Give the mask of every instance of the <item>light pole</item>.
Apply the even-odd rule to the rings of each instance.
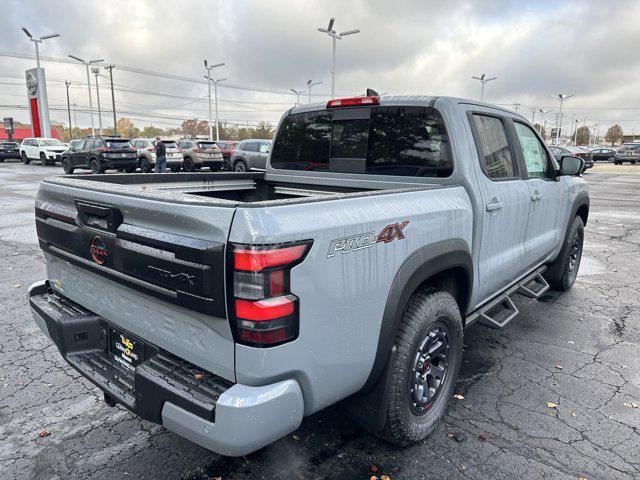
[[[98,110],[99,130],[101,137],[103,134],[103,130],[101,116],[101,108],[99,92],[99,83],[98,79],[100,72],[99,67],[92,67],[91,70],[94,75],[95,75],[96,81],[95,80],[96,86],[96,90]]]
[[[115,65],[109,65],[105,67],[109,71],[110,75],[110,82],[112,102],[112,108],[114,127],[114,135],[118,135],[117,128],[116,110],[115,103],[114,89],[113,78],[113,70],[115,67]]]
[[[35,46],[37,66],[38,70],[40,68],[39,49],[39,44],[44,40],[61,36],[57,33],[42,36],[38,38],[35,38],[26,27],[21,27],[22,30],[29,39],[29,40],[33,42]]]
[[[208,92],[209,114],[209,140],[213,140],[212,121],[212,116],[211,93],[211,70],[217,67],[224,66],[226,63],[220,63],[209,66],[207,59],[204,59],[204,66],[208,74],[204,76],[208,81]],[[216,90],[216,96],[215,94],[216,102],[216,140],[219,140],[218,135],[217,112],[217,87]]]
[[[338,33],[336,31],[333,27],[335,20],[334,18],[331,18],[327,28],[318,28],[317,31],[328,34],[332,39],[332,55],[331,86],[331,97],[333,98],[335,94],[335,70],[336,48],[336,40],[340,40],[345,36],[359,33],[360,29],[350,30]]]
[[[484,101],[484,91],[486,83],[497,79],[497,77],[486,78],[486,74],[483,73],[480,77],[474,76],[472,76],[472,79],[475,79],[481,82],[481,96],[480,101]]]
[[[78,128],[77,117],[77,111],[76,113],[77,104],[75,103],[72,104],[74,116],[74,128]]]
[[[65,81],[66,90],[67,106],[68,111],[69,129],[69,141],[73,138],[72,134],[71,113],[70,104],[69,91],[69,87],[72,83],[66,80]]]
[[[309,80],[307,81],[308,93],[308,99],[309,97],[308,103],[311,103],[311,88],[314,86],[319,85],[323,83],[322,81],[314,82],[311,81],[313,80]]]
[[[558,144],[559,139],[560,135],[560,131],[562,126],[562,114],[563,102],[576,95],[574,94],[569,94],[560,93],[551,96],[556,98],[560,103],[558,117],[558,122],[556,135],[555,144]]]
[[[67,55],[71,58],[85,65],[86,69],[89,101],[90,114],[91,122],[91,127],[92,135],[95,135],[94,121],[93,114],[92,100],[91,95],[90,80],[89,65],[105,61],[102,59],[98,59],[86,61],[79,57],[72,55]]]
[[[518,113],[519,108],[521,105],[521,103],[515,103],[513,104],[515,113]]]
[[[291,88],[293,89],[289,89],[296,95],[297,100],[295,106],[301,105],[300,104],[300,94],[305,93],[305,91],[303,90],[298,90]]]
[[[541,125],[540,131],[540,135],[542,136],[545,141],[546,139],[544,134],[543,136],[543,131],[544,131],[546,135],[546,120],[545,116],[546,114],[551,112],[551,110],[546,110],[542,108],[539,108],[538,111],[540,113],[543,120],[544,125]]]

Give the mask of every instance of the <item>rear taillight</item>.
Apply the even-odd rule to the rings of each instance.
[[[150,147],[146,149],[149,150],[147,151],[154,153],[156,152],[156,149],[154,147]]]
[[[312,244],[311,240],[298,243],[264,246],[231,245],[230,263],[233,267],[233,289],[230,305],[230,317],[237,342],[256,347],[267,347],[286,342],[297,338],[299,329],[299,299],[291,291],[290,276],[291,268],[303,261]]]

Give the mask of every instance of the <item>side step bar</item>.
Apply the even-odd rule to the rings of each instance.
[[[534,299],[538,299],[550,289],[549,285],[542,275],[547,267],[542,267],[531,274],[525,277],[514,285],[474,312],[467,317],[466,327],[478,321],[484,325],[496,328],[502,328],[518,315],[519,311],[512,299],[512,295],[519,294]]]

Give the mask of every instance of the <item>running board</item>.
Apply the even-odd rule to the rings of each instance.
[[[502,328],[518,315],[519,311],[512,299],[512,295],[519,294],[536,300],[551,288],[542,275],[547,267],[541,267],[534,272],[523,278],[514,285],[474,312],[467,316],[465,327],[477,322],[487,326],[498,328]]]
[[[518,289],[516,293],[518,293],[529,298],[537,299],[549,290],[550,286],[549,285],[540,272],[536,272],[533,276],[531,276],[520,284]]]

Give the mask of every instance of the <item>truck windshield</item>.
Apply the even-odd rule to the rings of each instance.
[[[449,177],[454,169],[444,122],[438,111],[433,108],[412,106],[398,107],[374,107],[328,110],[316,112],[293,114],[284,119],[273,145],[271,157],[271,166],[276,169],[337,172],[382,175],[434,177]]]

